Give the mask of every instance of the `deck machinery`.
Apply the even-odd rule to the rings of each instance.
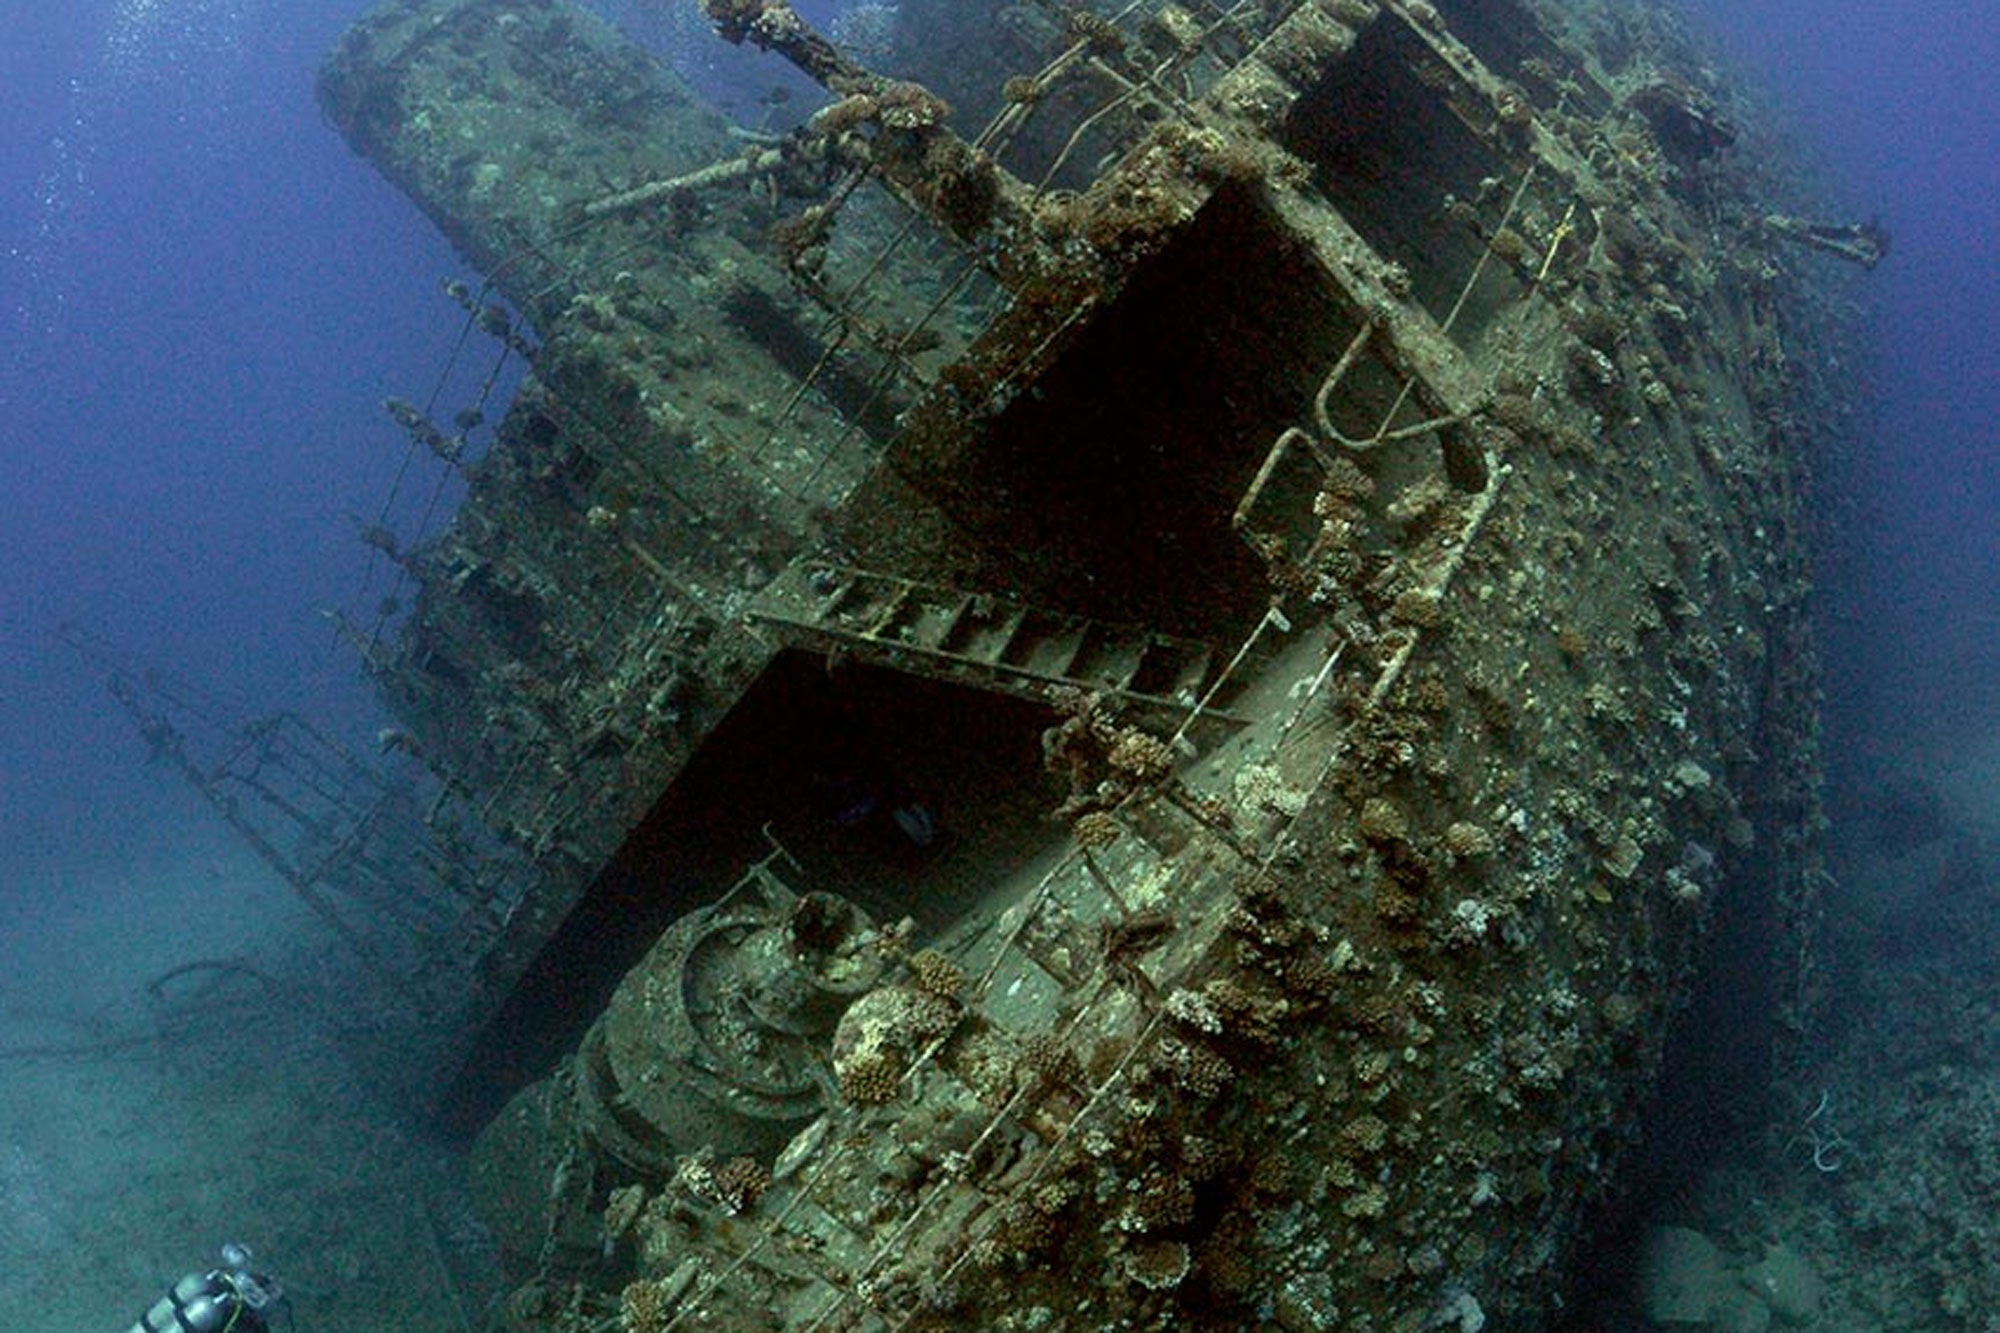
[[[1801,451],[1833,409],[1811,343],[1825,323],[1802,264],[1762,223],[1782,177],[1740,146],[1724,103],[1659,16],[1638,6],[1483,0],[1140,0],[1115,6],[944,0],[849,8],[828,36],[782,0],[706,0],[714,35],[767,59],[774,91],[734,119],[588,11],[559,0],[389,0],[350,30],[323,70],[322,104],[354,146],[414,198],[485,277],[454,288],[472,337],[533,363],[489,445],[442,403],[396,404],[397,420],[467,487],[450,525],[396,551],[416,596],[402,620],[354,635],[416,752],[538,868],[479,942],[478,999],[439,1109],[479,1133],[474,1172],[517,1282],[501,1319],[512,1330],[1415,1329],[1522,1325],[1558,1305],[1582,1218],[1616,1171],[1704,937],[1719,919],[1762,964],[1742,1041],[1761,1077],[1804,1001],[1818,822]]]

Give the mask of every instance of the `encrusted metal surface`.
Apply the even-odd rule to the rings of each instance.
[[[739,141],[679,83],[581,10],[553,1],[391,0],[334,54],[322,90],[342,130],[440,222],[540,338],[533,371],[446,532],[410,556],[416,608],[370,647],[370,663],[428,759],[543,867],[486,962],[521,1014],[562,992],[549,975],[585,965],[574,923],[699,908],[775,835],[880,919],[910,914],[937,948],[884,936],[893,986],[859,1003],[829,1053],[841,1095],[780,1160],[722,1164],[696,1153],[663,1177],[596,1162],[587,1190],[545,1153],[551,1238],[509,1307],[512,1327],[877,1329],[1466,1328],[1547,1308],[1584,1208],[1612,1175],[1704,924],[1733,899],[1773,921],[1772,990],[1800,985],[1794,930],[1810,908],[1816,765],[1799,449],[1823,403],[1791,372],[1816,313],[1785,257],[1715,219],[1758,216],[1759,167],[1663,137],[1622,100],[1681,59],[1642,10],[1593,6],[1549,24],[1510,0],[1155,4],[1116,11],[912,2],[887,18],[878,73],[774,0],[709,0],[721,36],[784,56],[827,89],[828,104],[791,134]]]

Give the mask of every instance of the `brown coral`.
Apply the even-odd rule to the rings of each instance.
[[[854,1003],[843,1015],[833,1041],[833,1064],[843,1096],[857,1104],[878,1104],[891,1100],[901,1079],[923,1049],[953,1028],[961,1013],[955,1003],[914,987],[898,985],[878,988]]]
[[[1343,1155],[1356,1156],[1372,1154],[1381,1150],[1387,1139],[1387,1126],[1380,1118],[1370,1114],[1364,1114],[1351,1121],[1341,1130],[1338,1140],[1339,1150]]]
[[[1358,830],[1363,838],[1374,844],[1400,844],[1408,841],[1410,830],[1407,816],[1395,803],[1384,797],[1370,797],[1363,803],[1358,822]]]
[[[875,93],[880,123],[887,129],[905,131],[926,128],[940,123],[948,117],[949,109],[946,103],[921,84],[907,81],[894,81],[883,84]]]
[[[1208,983],[1202,993],[1220,1019],[1222,1028],[1231,1039],[1261,1046],[1273,1045],[1279,1040],[1282,1025],[1291,1007],[1284,998],[1265,986],[1249,984],[1246,980],[1225,977]]]
[[[1125,44],[1125,34],[1110,19],[1080,8],[1069,15],[1070,32],[1088,44],[1093,54],[1101,56],[1115,56],[1123,52]]]
[[[968,977],[964,969],[936,949],[926,948],[912,955],[907,964],[914,984],[920,992],[948,1001],[955,1001],[960,998],[968,982]]]
[[[1525,239],[1517,232],[1509,228],[1501,228],[1491,237],[1490,248],[1495,257],[1515,267],[1525,266],[1529,261],[1529,248]]]
[[[1049,1087],[1073,1084],[1082,1076],[1082,1067],[1075,1051],[1052,1033],[1039,1032],[1030,1034],[1022,1040],[1018,1057],[1021,1071],[1039,1086]]]
[[[1394,620],[1424,629],[1435,629],[1443,622],[1440,599],[1433,590],[1422,588],[1409,588],[1398,594],[1389,613]]]
[[[620,1316],[623,1333],[659,1333],[668,1327],[673,1312],[662,1282],[653,1281],[638,1281],[627,1286],[620,1297]]]
[[[1087,849],[1104,849],[1116,843],[1122,835],[1123,827],[1113,815],[1103,811],[1092,811],[1082,815],[1074,822],[1074,833],[1079,845]]]
[[[1234,1070],[1227,1061],[1203,1044],[1170,1039],[1160,1043],[1159,1054],[1163,1065],[1178,1084],[1192,1096],[1201,1100],[1211,1099],[1225,1090],[1234,1079]]]
[[[1002,86],[1002,98],[1009,103],[1025,105],[1040,101],[1046,90],[1044,85],[1034,77],[1022,75],[1016,75],[1005,80]]]
[[[855,129],[878,116],[882,107],[875,96],[865,93],[854,93],[823,108],[812,117],[811,126],[814,131],[831,136],[836,136]]]
[[[1460,820],[1448,826],[1444,836],[1446,848],[1453,857],[1462,860],[1489,854],[1494,849],[1494,840],[1490,832],[1480,825]]]
[[[1186,1277],[1191,1266],[1191,1257],[1186,1244],[1176,1241],[1160,1240],[1143,1243],[1133,1248],[1126,1256],[1126,1270],[1132,1281],[1149,1290],[1168,1290],[1178,1286]]]
[[[772,1182],[769,1171],[755,1160],[747,1157],[736,1157],[713,1173],[714,1200],[731,1214],[740,1214],[754,1207]]]
[[[1196,1202],[1192,1186],[1178,1174],[1162,1169],[1153,1169],[1127,1185],[1127,1204],[1116,1222],[1122,1231],[1145,1233],[1183,1226],[1192,1220]]]
[[[767,8],[767,0],[705,0],[704,10],[720,35],[732,43],[741,43]]]
[[[1322,493],[1344,501],[1359,502],[1372,496],[1377,484],[1357,463],[1345,455],[1336,455],[1326,467],[1322,485]]]
[[[886,1104],[895,1098],[900,1078],[900,1071],[895,1061],[886,1055],[878,1053],[872,1056],[854,1059],[837,1068],[838,1082],[842,1096],[852,1104],[862,1106]]]
[[[1157,781],[1167,776],[1173,768],[1173,755],[1167,744],[1156,737],[1135,728],[1126,728],[1119,733],[1107,756],[1107,761],[1112,768],[1141,782]]]

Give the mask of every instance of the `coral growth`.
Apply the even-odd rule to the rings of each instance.
[[[886,986],[871,992],[848,1008],[835,1033],[832,1059],[841,1094],[854,1104],[869,1105],[892,1101],[900,1082],[924,1047],[949,1031],[959,1018],[958,1008],[951,1002],[913,986]]]

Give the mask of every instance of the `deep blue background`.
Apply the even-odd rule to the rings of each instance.
[[[1894,238],[1891,257],[1854,287],[1874,318],[1874,360],[1856,368],[1868,430],[1857,467],[1836,469],[1851,493],[1831,497],[1826,534],[1837,546],[1819,603],[1829,666],[1832,757],[1839,772],[1857,752],[1891,751],[1922,765],[1926,747],[1950,746],[2000,726],[2000,401],[2000,7],[1988,0],[1691,0],[1685,7],[1731,59],[1750,71],[1784,110],[1807,152],[1825,157],[1845,221],[1879,212]],[[1863,761],[1849,775],[1863,781],[1873,764]]]
[[[36,891],[49,868],[131,859],[162,840],[150,795],[162,782],[89,672],[47,638],[53,623],[76,618],[188,676],[234,690],[252,711],[286,704],[364,734],[371,708],[357,664],[332,642],[315,608],[356,605],[367,561],[346,514],[373,515],[403,446],[379,408],[384,396],[422,397],[458,326],[436,280],[462,270],[426,223],[322,124],[310,91],[315,64],[364,5],[358,0],[6,0],[0,69],[0,894]],[[1840,205],[1854,218],[1880,211],[1895,234],[1895,254],[1856,288],[1879,312],[1879,358],[1854,368],[1878,426],[1857,469],[1864,504],[1834,525],[1848,556],[1825,596],[1841,744],[1864,744],[1882,718],[1986,726],[1994,717],[2000,677],[2000,481],[1992,423],[2000,406],[2000,241],[1995,229],[2000,22],[1990,1],[1698,0],[1728,53],[1772,83],[1804,134],[1835,164]]]
[[[390,392],[418,397],[455,325],[436,278],[459,268],[428,226],[322,124],[311,91],[312,70],[361,3],[281,3],[271,0],[85,0],[8,6],[0,55],[0,627],[0,890],[43,872],[150,844],[156,774],[133,775],[143,750],[85,665],[49,640],[50,626],[73,618],[134,647],[144,658],[241,695],[253,710],[288,704],[353,726],[367,709],[365,684],[315,612],[356,598],[366,556],[344,513],[373,514],[400,444],[378,404]]]

